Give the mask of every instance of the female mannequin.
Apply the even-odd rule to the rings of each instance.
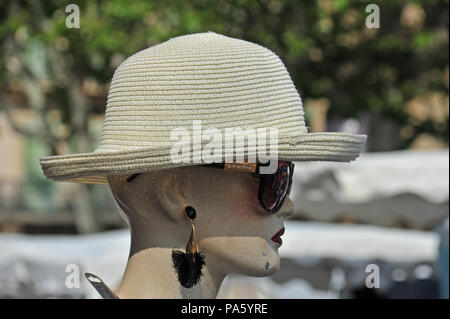
[[[117,69],[111,82],[99,146],[94,152],[43,157],[39,160],[44,173],[50,180],[82,183],[109,184],[116,199],[129,223],[131,231],[131,245],[129,261],[121,284],[117,292],[119,298],[190,298],[215,297],[222,281],[227,274],[236,273],[253,276],[267,276],[278,271],[280,260],[277,252],[283,231],[283,221],[292,211],[292,203],[287,195],[292,178],[292,161],[329,161],[348,162],[354,160],[364,148],[367,136],[335,132],[309,133],[305,123],[303,106],[300,96],[281,59],[268,49],[257,44],[210,32],[180,36],[141,51],[126,59]],[[247,144],[227,141],[218,148],[219,158],[215,163],[224,165],[231,161],[242,162],[240,158],[227,159],[227,154],[265,154],[270,150],[271,158],[284,161],[275,174],[255,176],[254,172],[221,170],[210,166],[189,166],[211,163],[199,159],[209,142],[196,128],[199,121],[218,142],[230,132]],[[268,130],[278,137],[267,146],[264,138],[260,141],[260,133]],[[173,158],[180,146],[176,138],[181,131],[181,141],[184,156]],[[251,162],[247,157],[248,165],[265,163],[264,158]],[[108,297],[115,297],[108,289],[100,285]],[[200,265],[204,276],[197,276]]]
[[[225,275],[232,273],[237,273],[250,276],[268,276],[279,270],[280,262],[278,254],[279,244],[270,239],[282,229],[284,219],[291,214],[293,207],[291,200],[287,196],[281,209],[275,214],[271,215],[264,211],[257,199],[258,185],[258,178],[247,172],[231,172],[202,166],[153,171],[140,174],[131,181],[127,182],[128,175],[109,175],[108,181],[115,198],[124,213],[131,230],[131,242],[130,255],[123,279],[117,292],[118,298],[215,298]],[[198,284],[191,288],[185,288],[179,283],[171,256],[173,249],[184,250],[191,230],[189,221],[183,212],[186,206],[195,207],[197,214],[195,226],[199,249],[203,252],[205,259],[202,278]]]

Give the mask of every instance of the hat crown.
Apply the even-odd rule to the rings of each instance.
[[[211,32],[176,37],[158,45],[143,50],[126,59],[117,69],[111,82],[100,143],[96,151],[117,151],[164,146],[170,144],[170,131],[181,126],[191,131],[193,120],[200,120],[203,128],[216,128],[222,131],[228,128],[252,129],[278,127],[278,135],[287,135],[307,133],[301,99],[284,65],[278,56],[268,49],[253,43],[228,37]]]

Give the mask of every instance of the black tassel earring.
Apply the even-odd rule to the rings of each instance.
[[[196,212],[194,208],[188,205],[185,209],[185,213],[191,223],[191,233],[190,238],[186,247],[186,252],[175,250],[172,251],[172,258],[174,267],[177,272],[179,281],[183,287],[190,288],[198,284],[203,274],[202,272],[202,268],[205,263],[203,254],[199,252],[195,230],[194,220],[196,217]]]

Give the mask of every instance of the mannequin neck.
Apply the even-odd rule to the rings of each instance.
[[[203,274],[200,282],[195,286],[189,289],[182,287],[177,278],[177,274],[172,263],[172,249],[168,248],[147,248],[134,254],[129,258],[123,278],[119,288],[116,292],[119,298],[176,298],[180,299],[215,298],[225,275],[213,270],[208,264],[208,259],[206,255],[206,263],[202,270]]]

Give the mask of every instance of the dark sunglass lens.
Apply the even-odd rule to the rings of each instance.
[[[264,177],[264,185],[261,185],[264,189],[261,200],[263,205],[265,209],[269,211],[273,209],[275,209],[274,208],[276,204],[277,190],[276,181],[276,174],[271,174]]]
[[[261,182],[263,183],[261,186],[263,191],[260,194],[260,199],[263,206],[268,212],[275,213],[281,206],[287,194],[290,185],[291,177],[291,167],[289,163],[280,161],[279,163],[279,167],[276,173],[268,175],[263,175]]]

